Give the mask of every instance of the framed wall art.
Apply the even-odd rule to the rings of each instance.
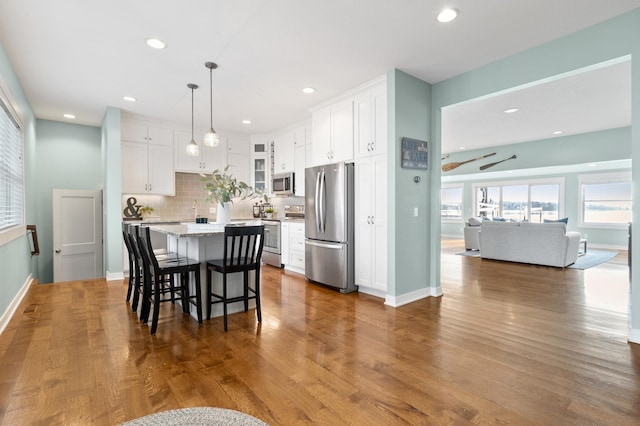
[[[401,167],[404,168],[428,170],[428,146],[426,141],[423,141],[406,137],[403,137],[401,141]]]

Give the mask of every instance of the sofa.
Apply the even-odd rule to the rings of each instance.
[[[478,237],[481,258],[559,267],[565,267],[577,261],[581,235],[577,232],[567,232],[565,223],[560,222],[548,223],[502,222],[487,221],[482,223]]]

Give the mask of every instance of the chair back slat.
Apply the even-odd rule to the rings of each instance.
[[[224,261],[226,266],[241,266],[259,263],[264,245],[264,226],[244,226],[243,227],[229,226],[225,227],[224,254]]]

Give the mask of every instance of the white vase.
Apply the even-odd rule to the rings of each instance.
[[[231,219],[231,215],[230,210],[231,210],[230,203],[219,203],[217,210],[216,221],[216,223],[221,224],[226,224],[230,223]]]

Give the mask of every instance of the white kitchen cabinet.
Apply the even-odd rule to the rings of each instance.
[[[312,159],[313,165],[346,161],[353,160],[353,101],[351,98],[337,103],[331,106],[315,111],[312,115]]]
[[[267,193],[270,185],[267,161],[267,143],[258,142],[251,145],[251,154],[250,158],[251,170],[250,169],[251,177],[251,185],[256,189]]]
[[[231,174],[241,181],[247,183],[251,182],[250,151],[250,140],[248,137],[234,136],[229,136],[227,139],[227,162],[230,166],[229,170]]]
[[[294,146],[295,140],[293,131],[288,131],[274,135],[274,174],[294,171]]]
[[[176,172],[199,173],[210,173],[216,169],[223,169],[227,164],[227,138],[220,134],[220,144],[216,147],[205,147],[203,143],[203,138],[204,134],[199,132],[194,133],[194,138],[200,149],[200,156],[193,157],[186,154],[186,146],[191,140],[191,132],[179,131],[174,131],[175,161],[174,167]]]
[[[285,269],[302,274],[305,274],[305,224],[301,221],[283,221],[281,228],[281,261]]]
[[[355,277],[357,285],[381,292],[387,292],[387,155],[379,155],[358,160],[355,164],[355,192],[356,196],[355,209]]]
[[[294,161],[295,165],[294,174],[294,195],[296,196],[305,197],[305,173],[307,152],[308,146],[304,145],[300,145],[295,147],[294,154]]]
[[[355,157],[360,158],[373,155],[385,154],[387,150],[387,106],[386,83],[384,82],[354,97],[354,143]]]
[[[175,195],[175,180],[173,152],[173,137],[171,129],[156,128],[134,123],[126,123],[121,126],[122,192],[128,194],[142,194]]]

